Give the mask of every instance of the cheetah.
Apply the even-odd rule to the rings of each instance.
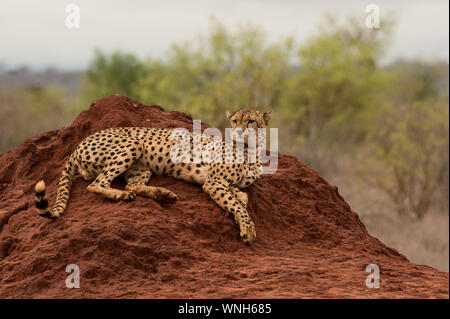
[[[87,188],[88,191],[101,195],[114,201],[131,201],[137,195],[149,197],[164,204],[171,204],[177,201],[177,195],[166,188],[150,186],[147,185],[152,175],[167,176],[202,185],[202,189],[223,209],[232,214],[240,229],[240,236],[244,242],[250,244],[256,239],[255,226],[248,213],[247,209],[248,195],[239,189],[249,187],[260,175],[263,167],[257,155],[255,161],[249,161],[250,155],[255,155],[255,146],[248,143],[248,135],[244,137],[244,142],[232,139],[233,156],[237,156],[238,145],[244,150],[240,155],[240,161],[232,161],[227,157],[225,161],[218,160],[220,156],[224,157],[226,146],[225,139],[220,136],[217,140],[213,137],[203,140],[194,148],[194,133],[187,131],[174,136],[175,129],[140,127],[117,127],[99,131],[85,138],[74,150],[65,164],[60,178],[55,203],[50,209],[46,193],[46,183],[41,179],[35,186],[35,204],[40,216],[55,219],[62,215],[67,205],[74,176],[78,173],[86,180],[91,181]],[[271,111],[263,113],[252,108],[235,112],[227,111],[226,115],[231,125],[231,129],[240,136],[251,129],[266,128],[271,117]],[[190,152],[181,157],[181,161],[174,161],[172,155],[177,149],[180,156],[180,145],[182,137],[190,142]],[[125,191],[110,187],[113,180],[121,175],[126,183]],[[207,155],[200,158],[194,151],[203,151]],[[213,148],[222,150],[214,153]],[[256,137],[261,140],[262,135]]]

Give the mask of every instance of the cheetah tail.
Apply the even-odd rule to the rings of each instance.
[[[57,192],[56,200],[52,208],[50,209],[48,200],[46,196],[46,185],[44,181],[40,180],[35,186],[35,206],[38,210],[40,216],[52,219],[55,219],[63,213],[67,205],[70,196],[70,192],[74,175],[75,175],[75,167],[71,157],[66,163],[63,169],[61,177],[59,181],[59,186]]]
[[[49,213],[48,209],[49,205],[48,200],[46,196],[46,186],[44,181],[40,180],[35,186],[35,197],[34,202],[35,200],[35,206],[39,211],[39,215],[44,216],[45,216]]]

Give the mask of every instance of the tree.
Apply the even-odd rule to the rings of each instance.
[[[372,117],[374,125],[370,126],[369,133],[363,146],[358,150],[360,162],[359,169],[366,182],[382,190],[392,199],[397,211],[400,215],[420,219],[427,213],[437,195],[441,196],[441,202],[448,201],[448,192],[440,192],[440,188],[448,186],[449,146],[449,126],[448,81],[446,90],[443,81],[448,74],[448,63],[445,68],[441,62],[406,61],[398,61],[389,67],[390,84],[383,96],[383,103]]]
[[[83,79],[82,86],[82,98],[83,106],[105,96],[116,93],[133,97],[133,88],[143,67],[142,63],[133,55],[127,53],[115,52],[108,56],[96,49],[94,58],[88,67]]]
[[[241,26],[237,33],[231,33],[220,23],[213,23],[209,33],[201,38],[197,46],[189,44],[173,45],[169,51],[164,61],[150,60],[145,64],[145,70],[139,79],[136,91],[140,99],[150,104],[155,103],[191,113],[195,117],[203,119],[213,125],[224,128],[228,123],[224,115],[227,109],[234,110],[245,107],[251,107],[266,108],[279,106],[279,99],[284,90],[284,82],[287,76],[289,54],[292,47],[292,41],[287,39],[281,43],[268,45],[263,32],[251,25]]]
[[[378,118],[378,128],[372,132],[367,139],[366,146],[360,155],[360,159],[364,166],[364,176],[367,183],[371,184],[384,191],[392,200],[399,215],[420,219],[427,213],[439,188],[443,185],[448,174],[449,156],[449,123],[448,119],[449,113],[448,96],[436,101],[419,101],[412,103],[395,105],[395,107],[384,107]]]
[[[347,23],[341,25],[333,16],[328,16],[324,24],[319,28],[319,32],[298,49],[298,55],[300,62],[300,70],[290,79],[286,104],[285,115],[295,122],[295,132],[313,142],[329,138],[328,142],[335,141],[343,142],[338,137],[348,138],[352,136],[360,141],[365,125],[358,125],[365,113],[376,105],[379,100],[380,87],[385,83],[383,74],[379,68],[379,62],[389,38],[390,30],[389,20],[385,22],[382,29],[368,29],[359,21],[354,18],[349,18]]]

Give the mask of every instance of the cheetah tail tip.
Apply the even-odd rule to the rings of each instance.
[[[44,181],[42,180],[41,180],[37,182],[35,186],[35,192],[39,194],[40,193],[44,193],[46,189],[46,185]]]
[[[49,206],[48,200],[46,196],[46,186],[44,181],[40,180],[35,186],[35,196],[34,200],[35,206],[38,209],[39,215],[44,217],[51,218],[52,216],[51,212],[48,210]]]

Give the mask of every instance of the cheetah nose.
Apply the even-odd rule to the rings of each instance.
[[[243,131],[240,129],[238,129],[237,132],[238,136],[241,137],[242,137]]]

